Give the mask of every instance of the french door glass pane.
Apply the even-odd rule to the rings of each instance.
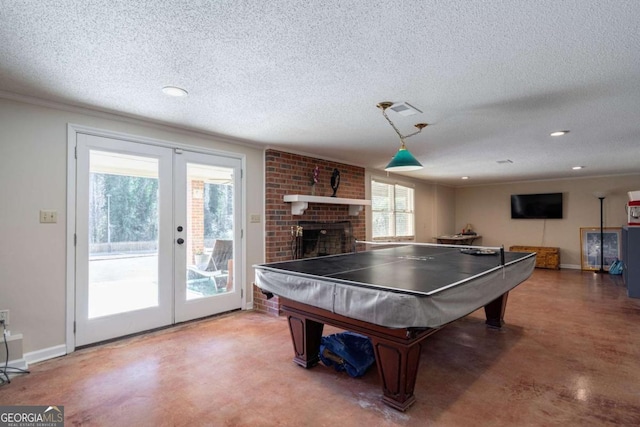
[[[188,163],[187,168],[187,285],[186,299],[189,300],[207,297],[232,291],[233,239],[234,222],[233,217],[233,169],[216,166]]]
[[[158,306],[158,202],[158,160],[154,158],[91,150],[90,155],[89,212],[89,264],[88,317],[93,318]]]

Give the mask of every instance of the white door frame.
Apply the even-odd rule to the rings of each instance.
[[[77,134],[81,133],[85,134],[159,146],[174,149],[179,149],[225,157],[240,159],[242,163],[242,171],[246,170],[246,158],[244,154],[206,148],[179,143],[101,129],[76,124],[67,123],[67,183],[66,226],[66,327],[65,339],[66,352],[71,354],[75,349],[75,334],[74,330],[75,314],[75,276],[76,262],[75,258],[76,202],[76,146]],[[246,283],[245,278],[246,248],[243,230],[246,228],[246,180],[242,178],[241,222],[240,227],[242,237],[240,241],[241,250],[239,255],[242,267],[235,272],[237,280],[243,294],[241,309],[246,309]]]

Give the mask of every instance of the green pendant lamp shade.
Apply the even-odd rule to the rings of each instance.
[[[423,168],[422,164],[407,150],[403,143],[398,151],[387,166],[386,165],[385,171],[395,171],[399,172],[406,171],[413,171],[418,170]]]
[[[381,110],[384,117],[396,132],[401,141],[401,146],[398,151],[387,166],[386,165],[385,171],[398,172],[413,171],[418,170],[423,168],[422,164],[408,151],[405,145],[405,138],[413,136],[421,132],[423,128],[427,127],[428,123],[419,123],[415,125],[418,130],[408,135],[403,135],[389,118],[386,113],[386,109],[392,107],[394,103],[387,101],[377,104],[377,107]]]

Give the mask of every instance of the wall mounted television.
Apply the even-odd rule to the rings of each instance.
[[[546,193],[544,194],[531,194],[511,195],[511,219],[563,219],[563,200],[562,193]]]

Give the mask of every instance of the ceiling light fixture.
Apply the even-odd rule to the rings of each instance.
[[[177,97],[183,97],[188,95],[188,92],[184,89],[178,87],[172,86],[166,86],[162,88],[163,93],[170,96]]]
[[[554,136],[553,137],[566,135],[566,134],[570,132],[567,130],[563,130],[559,131],[555,131],[551,133],[550,132],[550,136]]]
[[[571,168],[574,170],[580,170],[586,167],[584,166],[575,166]]]
[[[418,170],[423,168],[422,164],[408,151],[405,145],[405,139],[420,133],[424,127],[429,125],[425,123],[419,123],[414,126],[419,130],[409,135],[402,135],[394,124],[387,115],[385,110],[394,104],[391,102],[382,102],[376,105],[381,109],[383,115],[399,136],[401,141],[401,145],[398,151],[387,166],[386,165],[385,171],[396,172],[413,171]]]
[[[462,176],[461,179],[463,180],[467,180],[470,178],[467,176]]]

